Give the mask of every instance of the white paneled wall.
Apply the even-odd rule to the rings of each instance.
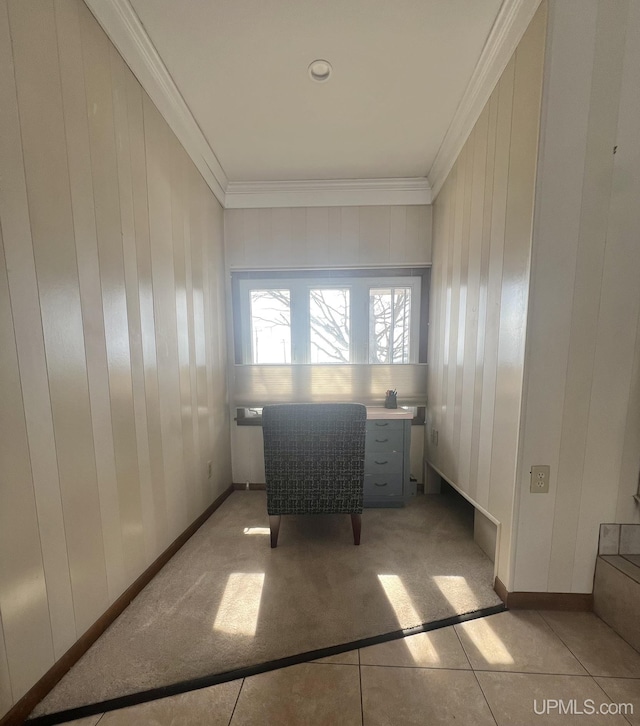
[[[502,523],[496,571],[503,582],[508,583],[523,371],[534,193],[546,23],[546,3],[542,4],[515,52],[459,156],[434,205],[433,260],[431,288],[429,362],[429,400],[426,431],[438,430],[437,446],[426,435],[426,459],[452,483]]]
[[[227,264],[230,269],[244,268],[248,269],[310,267],[339,267],[413,265],[426,265],[431,263],[431,206],[409,206],[321,207],[299,208],[232,209],[224,211]]]
[[[360,267],[367,266],[421,266],[431,264],[432,219],[430,206],[367,206],[363,207],[231,209],[224,211],[226,260],[229,269],[263,269]],[[264,483],[264,469],[261,429],[232,425],[232,457],[233,481],[239,483]],[[422,481],[423,438],[412,433],[412,474]]]
[[[634,497],[640,464],[640,351],[638,332],[640,305],[640,243],[640,140],[638,129],[640,115],[640,3],[626,0],[555,0],[550,3],[550,31],[546,64],[543,126],[534,233],[534,256],[526,370],[527,385],[524,409],[514,589],[525,591],[591,592],[600,522],[640,520]],[[547,496],[528,494],[530,465],[551,464],[551,494]]]
[[[222,210],[189,158],[81,0],[0,0],[0,443],[0,717],[15,703],[169,544],[231,483],[229,417],[224,394],[226,360]],[[207,461],[214,461],[213,478],[207,479]]]

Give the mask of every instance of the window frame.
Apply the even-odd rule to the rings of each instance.
[[[252,351],[250,313],[250,291],[257,289],[290,289],[291,319],[291,365],[310,363],[310,339],[308,291],[313,288],[350,288],[350,363],[378,364],[369,362],[369,290],[378,287],[412,287],[411,340],[409,363],[427,363],[428,303],[430,268],[371,268],[328,270],[251,270],[235,271],[231,272],[234,358],[236,364],[252,364],[251,355]]]
[[[431,265],[416,267],[385,267],[330,269],[310,269],[264,270],[247,269],[231,271],[232,317],[232,337],[234,364],[243,364],[243,333],[242,329],[240,285],[242,280],[251,280],[257,282],[278,281],[293,277],[312,280],[329,279],[336,285],[346,278],[370,277],[379,278],[388,282],[388,278],[399,277],[420,277],[419,324],[417,363],[427,363],[427,355],[429,319],[429,297],[431,270]],[[248,416],[246,410],[239,407],[236,411],[235,423],[240,426],[262,426],[261,416]],[[418,406],[411,425],[424,425],[426,420],[426,407]]]

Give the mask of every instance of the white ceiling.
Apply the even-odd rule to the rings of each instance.
[[[258,181],[426,177],[467,87],[502,2],[499,0],[224,0],[129,0],[229,180]],[[324,57],[334,66],[331,80],[322,84],[312,82],[306,72],[310,61]]]

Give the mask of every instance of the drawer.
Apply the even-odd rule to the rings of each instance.
[[[404,420],[373,419],[366,422],[367,437],[372,433],[397,431],[401,433],[404,429]]]
[[[393,474],[386,476],[366,475],[364,481],[364,493],[365,497],[370,496],[401,496],[403,493],[403,478],[402,474]]]
[[[395,473],[402,474],[403,470],[404,457],[402,452],[379,452],[377,453],[365,454],[365,474],[370,474],[376,476]]]
[[[375,431],[367,431],[365,451],[366,454],[377,452],[404,452],[404,431],[388,430],[382,428]]]

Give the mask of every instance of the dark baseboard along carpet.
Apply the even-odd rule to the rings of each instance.
[[[278,548],[270,550],[265,492],[234,492],[37,707],[31,718],[117,699],[123,706],[309,659],[308,652],[329,649],[326,654],[369,644],[368,639],[394,639],[410,628],[427,629],[461,615],[502,605],[492,588],[493,565],[472,539],[472,513],[452,496],[419,496],[405,509],[366,509],[363,515],[362,545],[352,545],[350,517],[343,515],[283,517]],[[41,722],[61,722],[50,716]]]

